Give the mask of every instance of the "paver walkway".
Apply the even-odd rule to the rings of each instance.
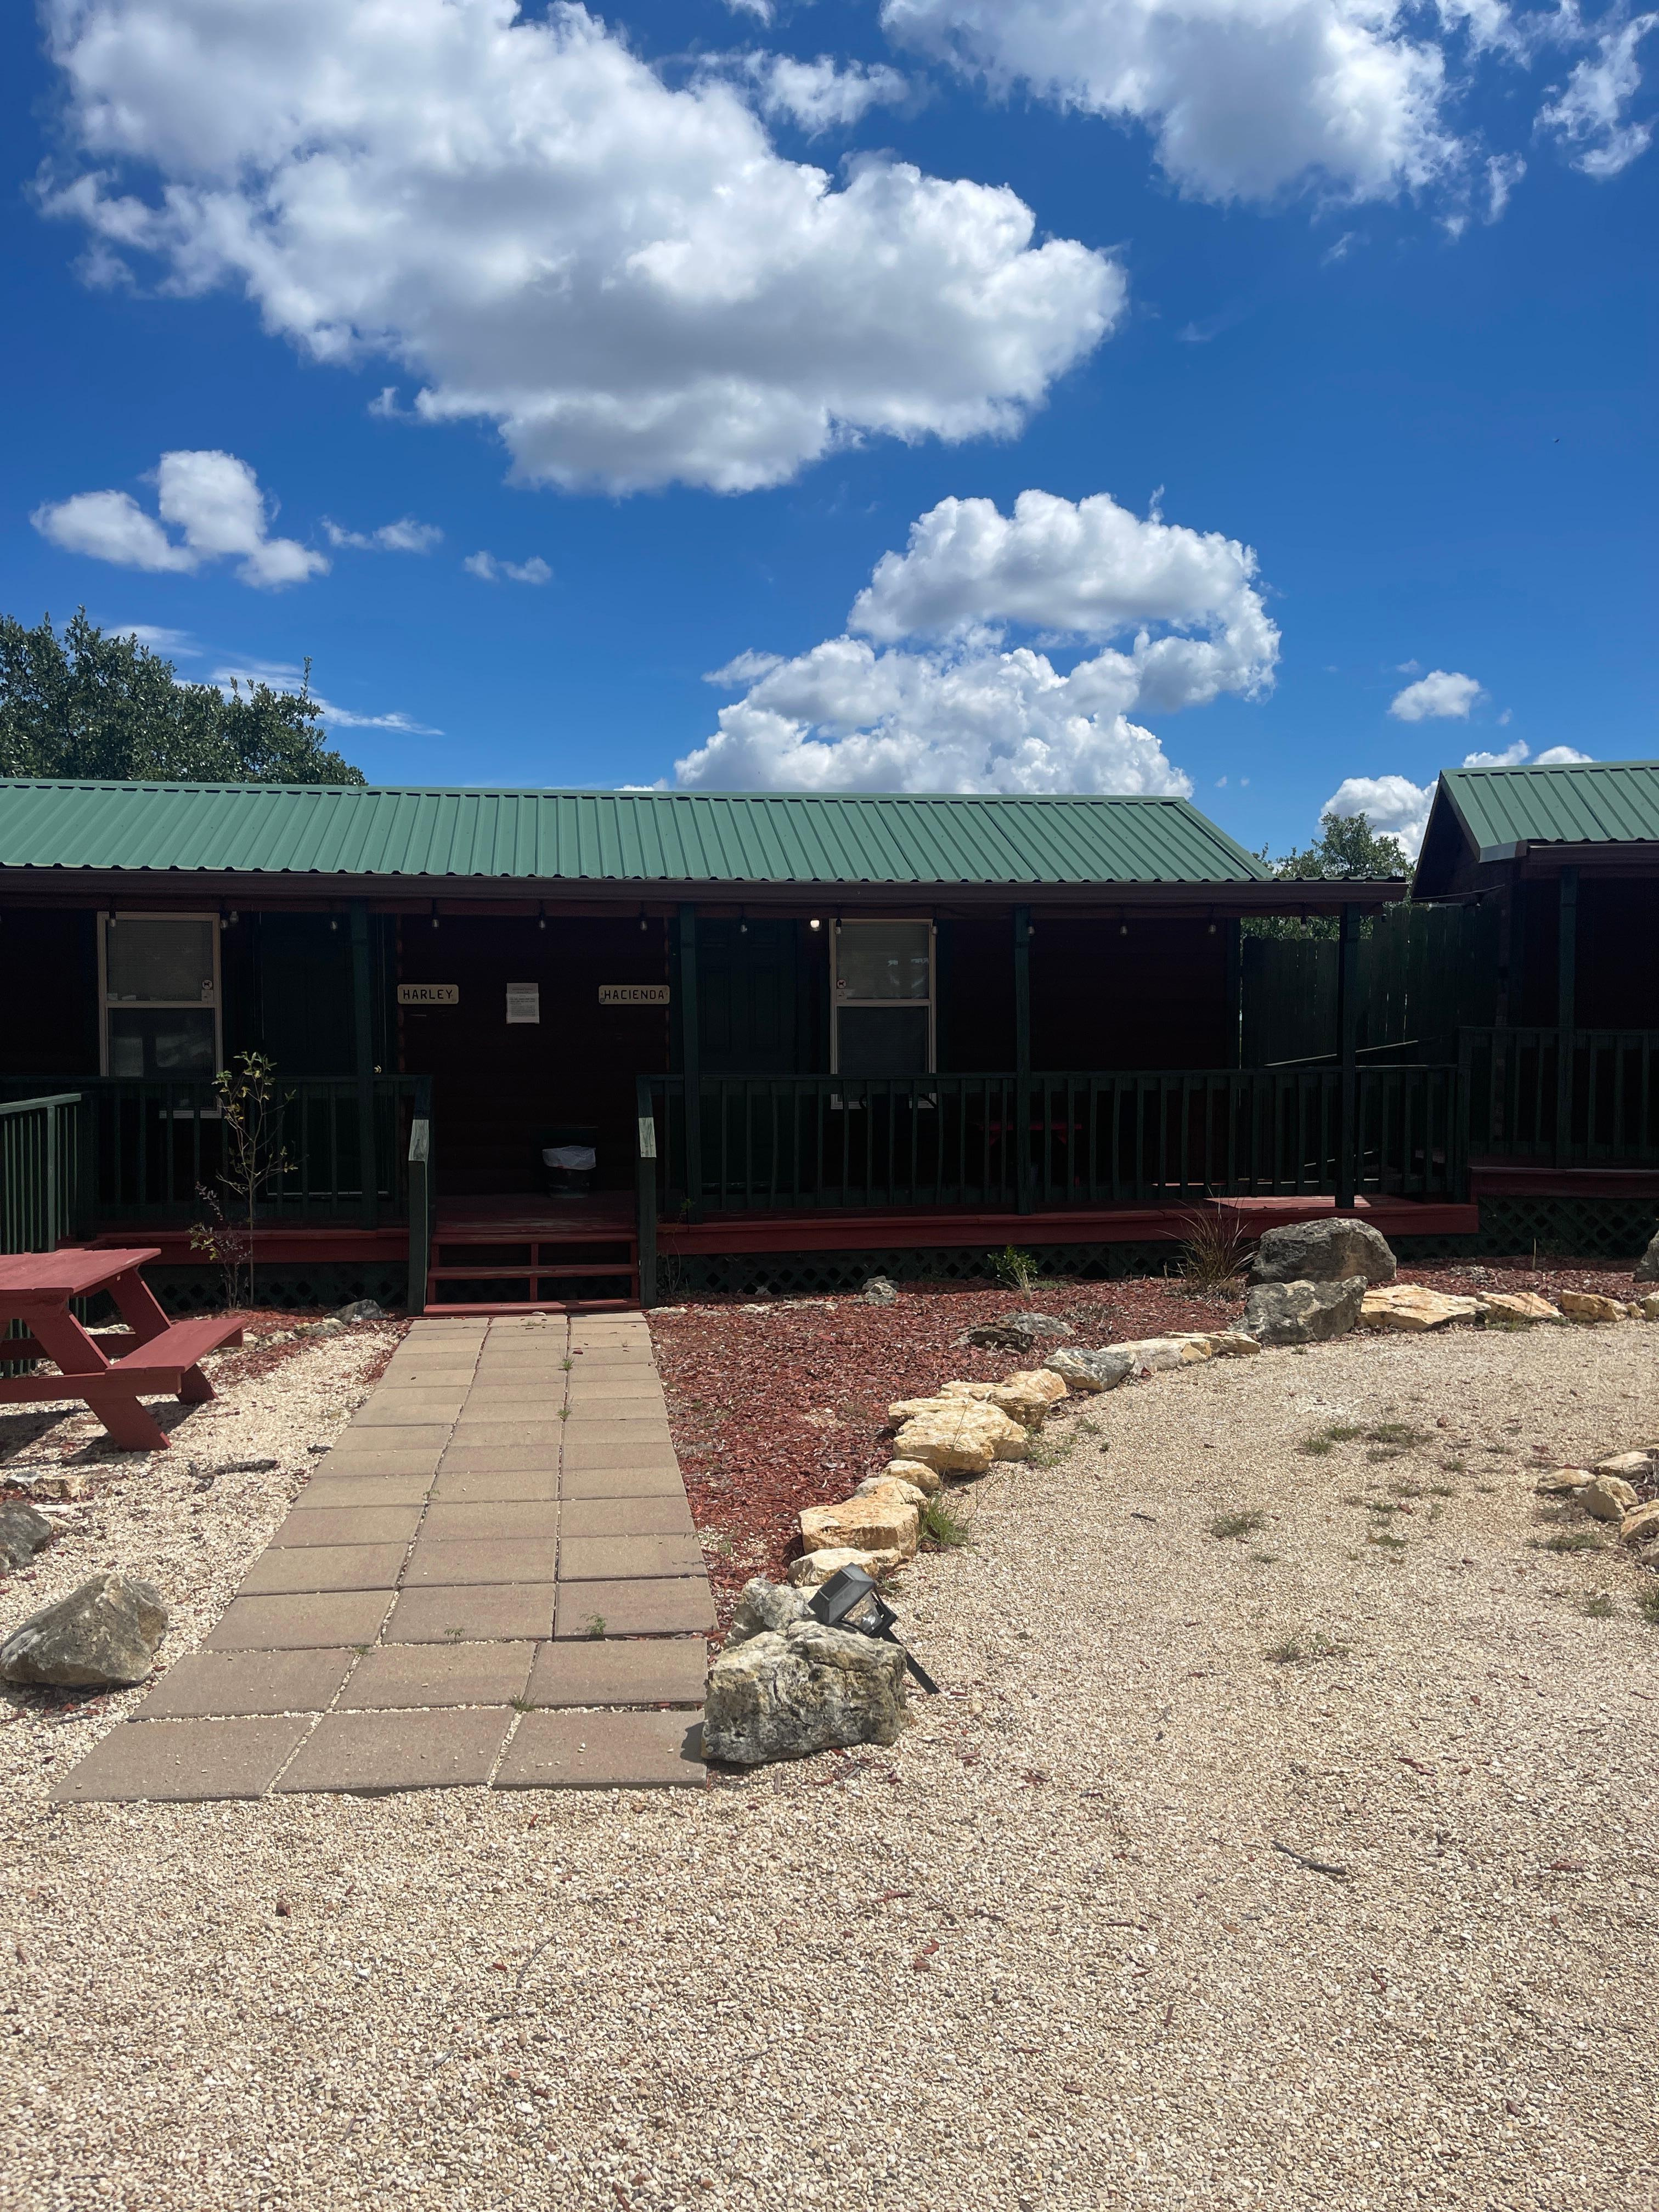
[[[702,1783],[698,1723],[713,1605],[642,1316],[417,1321],[198,1651],[173,1663],[136,1714],[100,1741],[53,1792],[58,1802],[222,1799],[276,1792],[381,1791],[443,1785],[633,1787]]]

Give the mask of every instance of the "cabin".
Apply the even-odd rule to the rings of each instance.
[[[1249,1224],[1352,1208],[1407,1237],[1473,1233],[1456,1066],[1360,1053],[1361,926],[1404,896],[1404,882],[1284,884],[1184,799],[1158,797],[896,796],[74,783],[15,781],[0,787],[0,934],[8,978],[0,1098],[66,1100],[75,1133],[58,1143],[65,1237],[156,1244],[169,1295],[186,1304],[211,1282],[189,1235],[228,1170],[216,1073],[251,1050],[275,1062],[282,1156],[258,1193],[255,1249],[268,1295],[398,1294],[424,1311],[659,1300],[683,1289],[800,1291],[857,1284],[868,1271],[970,1275],[1007,1243],[1036,1253],[1046,1270],[1107,1273],[1165,1261],[1205,1200],[1241,1209]],[[1254,920],[1335,915],[1334,1002],[1325,1050],[1291,1066],[1245,1063],[1244,931]]]
[[[1559,1250],[1614,1255],[1639,1250],[1653,1231],[1659,1190],[1659,967],[1650,952],[1659,930],[1659,762],[1637,761],[1460,769],[1439,776],[1412,887],[1413,912],[1462,933],[1463,1017],[1455,1036],[1468,1117],[1471,1192],[1481,1206],[1484,1233],[1539,1238]]]

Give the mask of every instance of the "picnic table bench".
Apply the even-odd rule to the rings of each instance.
[[[210,1401],[216,1395],[198,1364],[208,1352],[241,1342],[244,1321],[235,1315],[171,1322],[138,1272],[143,1264],[161,1257],[160,1248],[67,1249],[0,1256],[0,1360],[52,1360],[59,1371],[0,1377],[0,1403],[40,1403],[79,1397],[96,1414],[113,1442],[125,1449],[149,1450],[168,1449],[169,1438],[139,1401],[142,1395],[170,1395],[189,1404]],[[106,1290],[127,1326],[124,1331],[93,1336],[70,1310],[70,1301]],[[27,1334],[5,1338],[4,1326],[20,1322]]]

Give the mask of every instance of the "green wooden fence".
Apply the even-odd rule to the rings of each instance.
[[[1565,1034],[1553,1027],[1465,1028],[1460,1040],[1460,1060],[1469,1103],[1469,1146],[1474,1157],[1547,1162],[1556,1165],[1659,1166],[1659,1031],[1574,1030]]]
[[[0,1105],[0,1251],[9,1253],[50,1250],[76,1234],[80,1224],[83,1165],[80,1118],[82,1101],[79,1092],[64,1092]]]
[[[210,1081],[88,1078],[76,1080],[82,1115],[80,1201],[85,1212],[100,1223],[181,1223],[200,1215],[204,1189],[224,1197],[219,1180],[227,1169],[219,1095]],[[296,1078],[281,1084],[284,1167],[259,1194],[258,1213],[269,1219],[375,1222],[404,1218],[407,1205],[407,1127],[416,1077],[375,1077],[368,1099],[353,1078]]]
[[[1462,1198],[1468,1188],[1462,1081],[1455,1066],[1384,1066],[1343,1073],[1337,1068],[1135,1073],[935,1074],[892,1079],[769,1075],[639,1079],[641,1206],[700,1212],[934,1207],[999,1212],[1186,1201],[1208,1195],[1313,1194],[1342,1190],[1427,1198]],[[1340,1158],[1345,1081],[1351,1084],[1352,1160]]]
[[[1356,1046],[1364,1060],[1442,1065],[1456,1060],[1461,1028],[1491,1022],[1496,1011],[1497,916],[1495,906],[1412,906],[1401,904],[1364,921],[1357,953]],[[1336,1060],[1337,945],[1330,937],[1246,937],[1242,946],[1243,1063],[1252,1068]]]

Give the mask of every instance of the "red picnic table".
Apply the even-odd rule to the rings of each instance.
[[[243,1321],[235,1315],[171,1322],[139,1273],[142,1265],[161,1257],[159,1249],[70,1249],[0,1256],[0,1359],[55,1361],[59,1373],[0,1377],[0,1403],[37,1403],[80,1397],[98,1417],[115,1443],[130,1449],[167,1449],[169,1438],[138,1401],[142,1395],[170,1395],[191,1403],[211,1401],[216,1394],[197,1363],[210,1351],[242,1341]],[[125,1333],[94,1338],[70,1310],[70,1300],[107,1290],[127,1326]],[[29,1334],[3,1339],[4,1324],[23,1322]]]

